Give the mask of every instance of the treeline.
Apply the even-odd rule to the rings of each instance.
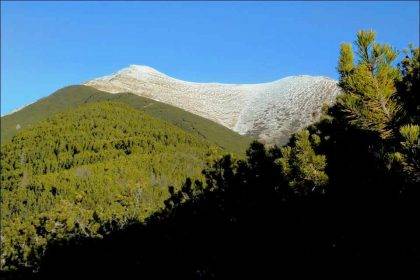
[[[53,239],[69,238],[75,236],[101,236],[124,225],[131,220],[140,221],[163,206],[163,201],[169,196],[167,185],[179,186],[186,176],[201,177],[200,171],[221,153],[220,149],[201,139],[174,126],[146,115],[121,103],[101,102],[83,106],[78,109],[58,114],[30,129],[24,130],[3,146],[1,152],[1,251],[2,269],[9,269],[34,266],[42,255],[48,242]]]

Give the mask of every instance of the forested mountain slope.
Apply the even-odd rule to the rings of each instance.
[[[348,276],[395,274],[401,279],[409,279],[418,274],[420,262],[420,231],[418,226],[420,198],[420,89],[420,49],[411,47],[401,61],[397,61],[397,52],[389,45],[376,42],[374,31],[366,30],[357,33],[355,44],[345,43],[341,45],[338,67],[343,94],[339,96],[337,104],[326,110],[321,121],[294,135],[287,146],[268,148],[260,143],[253,143],[248,150],[246,159],[237,161],[227,155],[204,171],[206,188],[199,192],[200,185],[187,179],[180,192],[174,192],[165,203],[165,209],[150,217],[146,223],[133,224],[102,239],[93,238],[79,239],[52,245],[46,254],[38,276],[42,279],[56,279],[58,274],[72,280],[79,277],[129,279],[135,277],[145,279],[283,279],[286,274],[305,279],[317,276],[338,279]]]
[[[26,266],[41,256],[47,242],[53,239],[66,238],[73,236],[99,236],[113,229],[121,227],[130,220],[141,220],[163,206],[163,202],[168,196],[168,186],[172,185],[176,189],[187,176],[199,178],[204,167],[221,153],[221,149],[202,138],[187,132],[173,125],[151,117],[122,103],[108,102],[98,102],[84,105],[79,108],[55,115],[30,128],[21,131],[10,141],[1,146],[1,221],[2,225],[1,238],[1,253],[2,267]]]
[[[225,149],[237,153],[243,153],[250,142],[250,138],[238,134],[221,125],[173,106],[143,97],[128,93],[112,94],[87,86],[79,85],[62,88],[51,95],[23,108],[20,110],[9,115],[6,115],[1,118],[1,137],[2,143],[11,139],[18,131],[36,123],[54,114],[68,109],[75,108],[85,103],[89,103],[104,100],[116,101],[125,103],[150,115],[173,124],[187,131],[205,138],[209,141],[216,144]]]
[[[417,272],[420,262],[418,211],[420,199],[420,98],[420,49],[412,46],[405,51],[405,57],[398,61],[398,53],[391,45],[375,42],[376,35],[371,29],[357,32],[355,44],[342,43],[338,61],[339,85],[342,91],[335,104],[324,111],[320,121],[293,135],[288,144],[282,147],[269,147],[257,142],[252,143],[246,153],[246,158],[237,160],[228,154],[205,168],[205,163],[219,157],[221,150],[199,137],[187,133],[171,125],[149,117],[123,104],[93,103],[67,113],[57,115],[33,128],[23,131],[2,147],[2,241],[1,269],[10,270],[2,275],[23,279],[127,278],[136,277],[148,279],[214,279],[281,278],[290,273],[298,277],[302,274],[339,276],[344,273],[369,274]],[[174,185],[167,190],[164,185]]]

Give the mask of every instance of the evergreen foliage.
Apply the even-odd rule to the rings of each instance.
[[[392,127],[395,116],[398,114],[399,107],[394,97],[396,89],[396,81],[400,78],[400,74],[397,68],[391,65],[397,56],[396,50],[386,44],[380,44],[375,42],[376,34],[372,31],[359,31],[355,43],[357,50],[357,63],[353,66],[353,52],[350,44],[343,44],[341,47],[339,63],[338,69],[340,74],[340,86],[345,90],[346,94],[339,99],[339,103],[346,112],[351,124],[362,129],[378,132],[383,139],[389,138],[392,134]]]
[[[397,51],[387,44],[380,44],[375,41],[376,33],[370,30],[357,32],[356,46],[358,59],[357,64],[353,66],[353,55],[351,45],[347,44],[341,45],[338,69],[340,74],[340,84],[344,91],[343,95],[338,98],[339,113],[336,113],[335,119],[342,118],[346,122],[340,123],[341,129],[347,127],[347,122],[362,133],[371,133],[370,137],[380,137],[370,142],[371,149],[375,150],[374,154],[381,159],[378,163],[393,168],[405,176],[408,181],[415,182],[420,182],[420,170],[418,157],[420,146],[418,128],[420,120],[419,75],[420,56],[419,49],[411,46],[405,51],[406,55],[396,68],[393,63],[397,56]]]
[[[127,278],[131,276],[159,279],[194,279],[279,278],[288,272],[297,277],[305,274],[325,276],[326,272],[356,273],[370,271],[376,274],[394,269],[401,274],[418,268],[420,257],[418,218],[418,207],[420,200],[419,145],[420,127],[418,116],[419,49],[412,47],[398,67],[392,66],[397,54],[391,46],[375,43],[375,33],[371,31],[360,31],[355,42],[357,58],[354,62],[351,44],[342,45],[339,60],[340,84],[343,90],[337,104],[327,109],[321,121],[294,135],[287,146],[266,148],[262,143],[252,142],[244,159],[235,159],[228,155],[214,161],[212,165],[203,170],[203,176],[188,177],[177,189],[176,182],[169,187],[164,208],[154,207],[156,211],[142,222],[126,223],[105,223],[110,234],[98,239],[95,234],[85,234],[89,229],[90,207],[83,208],[86,197],[72,192],[73,205],[62,201],[48,214],[56,223],[45,223],[43,231],[61,232],[53,226],[69,226],[72,234],[46,240],[48,247],[41,260],[38,273],[33,274],[20,270],[17,275],[52,280],[58,276],[73,278],[81,276]],[[27,159],[12,151],[15,164],[8,169],[11,187],[5,191],[21,190],[22,197],[28,196],[23,185],[32,180],[30,171],[26,176],[21,166]],[[19,245],[30,240],[37,228],[26,222],[20,234],[12,235],[15,246],[8,246],[31,261],[33,251]],[[75,161],[65,157],[50,166],[58,172],[44,174],[43,165],[34,167],[41,176],[60,174],[59,180],[72,169],[65,169]],[[113,146],[111,155],[122,153],[116,160],[111,156],[113,164],[134,156],[125,152],[136,146],[123,141],[123,145]],[[35,200],[45,201],[38,188],[31,188]],[[77,224],[60,220],[67,212],[72,213],[65,221],[78,219]],[[105,217],[119,214],[119,206],[115,206]],[[202,158],[211,157],[217,153],[208,153],[209,145],[203,151]],[[17,208],[11,198],[9,208],[24,212],[25,207]],[[23,137],[14,151],[25,147]],[[71,145],[69,149],[73,154],[80,149]],[[81,177],[86,176],[85,171],[77,171]],[[58,193],[51,186],[49,193]],[[108,181],[98,183],[108,187]],[[105,192],[100,197],[114,194]],[[47,157],[54,159],[54,152]],[[71,189],[72,183],[64,189]],[[127,197],[137,197],[131,193]],[[122,134],[120,140],[127,138]]]
[[[402,75],[402,79],[397,83],[398,93],[398,97],[399,101],[402,105],[403,110],[401,110],[402,114],[400,120],[402,123],[406,122],[416,123],[420,123],[420,77],[420,49],[412,46],[414,45],[410,45],[408,49],[404,50],[405,56],[399,64],[399,68]]]
[[[221,125],[173,106],[129,93],[113,94],[97,90],[89,86],[77,85],[63,88],[48,96],[12,114],[1,117],[1,142],[5,143],[21,130],[34,125],[48,117],[50,117],[57,113],[72,109],[84,104],[101,101],[111,101],[124,103],[153,117],[167,122],[179,127],[188,132],[197,135],[213,143],[230,152],[233,152],[239,155],[243,155],[251,141],[250,137],[242,136]]]
[[[282,156],[277,161],[281,168],[282,174],[288,181],[290,187],[297,188],[296,193],[304,193],[304,194],[315,191],[315,189],[319,190],[328,183],[328,176],[325,172],[326,162],[326,156],[316,154],[313,147],[319,144],[320,138],[315,134],[311,135],[311,140],[309,139],[310,134],[307,130],[303,130],[296,134],[292,140],[291,144],[280,149]]]
[[[220,149],[199,137],[187,133],[172,125],[153,118],[121,103],[100,102],[85,105],[77,109],[55,115],[30,129],[22,130],[9,142],[2,146],[1,157],[1,220],[2,224],[1,241],[2,252],[1,259],[3,268],[9,268],[33,265],[42,256],[48,241],[76,236],[100,236],[125,225],[131,220],[139,222],[163,206],[163,202],[168,196],[167,185],[179,186],[186,176],[200,177],[200,171],[220,153]]]

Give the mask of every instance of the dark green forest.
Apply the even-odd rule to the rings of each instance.
[[[342,43],[338,60],[339,84],[343,91],[333,106],[325,109],[320,121],[293,135],[287,145],[270,147],[254,141],[249,147],[244,158],[232,156],[201,138],[187,134],[174,127],[151,118],[156,125],[136,121],[150,118],[121,104],[105,103],[91,104],[66,114],[60,114],[32,129],[24,130],[2,147],[2,206],[8,218],[1,221],[10,228],[2,233],[2,256],[2,265],[10,270],[4,277],[28,279],[74,279],[79,277],[130,279],[134,278],[157,279],[278,279],[292,272],[295,277],[306,275],[329,275],[340,279],[353,273],[360,277],[370,271],[376,276],[392,272],[415,275],[420,265],[420,231],[418,226],[420,209],[420,107],[419,88],[420,49],[411,45],[405,51],[399,52],[389,45],[376,42],[374,31],[358,31],[354,43]],[[180,171],[179,164],[185,164],[191,174],[176,173],[171,181],[160,180],[159,188],[165,195],[157,196],[153,207],[147,208],[148,199],[137,205],[129,182],[108,180],[100,171],[109,168],[111,177],[123,180],[142,178],[146,175]],[[181,160],[176,154],[191,148],[193,156]],[[87,170],[77,171],[81,162],[93,163]],[[14,224],[13,216],[22,224],[26,221],[26,232]],[[145,163],[154,162],[155,157],[159,158],[152,173]],[[126,195],[124,202],[131,207],[120,207],[120,195]],[[99,126],[108,117],[114,126]],[[67,203],[55,198],[61,195],[67,199]],[[145,182],[143,190],[154,189]],[[147,152],[147,160],[137,160]],[[118,165],[125,173],[118,176]],[[159,153],[168,154],[167,158],[161,158]],[[102,112],[113,111],[112,116]],[[145,215],[140,209],[149,209]],[[59,122],[67,118],[73,121]]]

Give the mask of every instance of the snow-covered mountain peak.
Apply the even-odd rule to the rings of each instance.
[[[115,74],[120,75],[125,75],[138,79],[146,78],[151,75],[156,76],[156,75],[167,76],[162,73],[151,67],[143,65],[129,65],[131,66],[122,69]]]
[[[105,76],[108,78],[114,78],[118,76],[119,76],[136,79],[139,80],[144,80],[159,76],[166,77],[168,77],[166,75],[162,73],[151,67],[143,65],[131,65],[125,68],[124,68],[109,76]],[[106,77],[101,77],[104,78]]]
[[[323,105],[333,103],[340,90],[335,80],[321,76],[312,76],[304,75],[287,77],[272,82],[257,84],[233,84],[188,82],[170,77],[150,67],[141,65],[132,65],[108,76],[98,78],[84,84],[111,93],[129,92],[169,104],[214,121],[227,127],[241,134],[248,134],[256,136],[260,139],[270,143],[280,143],[288,139],[291,134],[312,123],[318,119]]]

